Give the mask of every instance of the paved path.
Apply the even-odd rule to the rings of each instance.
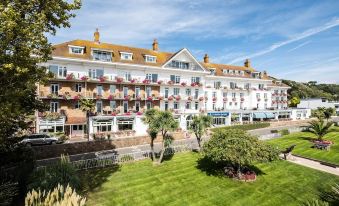
[[[315,161],[304,158],[298,157],[293,155],[290,157],[292,158],[287,161],[297,164],[314,169],[328,173],[339,176],[339,168],[336,168],[321,164],[320,162]]]

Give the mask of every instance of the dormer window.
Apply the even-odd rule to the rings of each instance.
[[[151,63],[156,63],[156,56],[149,55],[145,55],[145,61]]]
[[[112,51],[97,50],[93,50],[92,52],[93,60],[103,61],[110,62],[112,61]]]
[[[123,60],[132,60],[133,53],[124,52],[120,52],[121,58]]]
[[[228,70],[227,69],[223,69],[223,74],[228,74]]]
[[[69,45],[69,53],[72,54],[83,54],[84,52],[84,48],[86,47],[78,46]]]
[[[214,68],[210,68],[210,73],[211,75],[215,75],[216,73],[216,69]]]

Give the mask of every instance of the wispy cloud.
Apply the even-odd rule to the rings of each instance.
[[[304,42],[300,44],[295,47],[294,47],[291,49],[286,52],[291,52],[300,48],[310,43],[311,43],[311,41],[307,41],[305,42]]]
[[[276,50],[277,49],[281,47],[297,41],[301,40],[332,28],[338,26],[339,24],[339,18],[334,18],[334,19],[321,26],[309,29],[287,40],[276,43],[265,49],[254,53],[249,55],[243,56],[236,58],[229,62],[231,64],[241,61],[245,60],[243,59],[258,57]]]

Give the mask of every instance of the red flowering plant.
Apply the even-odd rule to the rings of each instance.
[[[171,81],[166,82],[170,85],[174,84],[174,82],[170,80]]]
[[[132,114],[130,112],[126,112],[125,114],[126,116],[130,116]]]
[[[137,83],[137,79],[131,79],[130,82],[133,83]]]
[[[204,97],[199,97],[199,101],[203,101],[204,99]]]
[[[125,97],[124,95],[124,100],[127,100],[125,101],[130,100],[130,95],[126,95]]]
[[[148,101],[152,101],[153,99],[153,97],[152,96],[148,96],[147,99]]]
[[[243,102],[245,99],[242,97],[240,100]]]
[[[136,100],[141,100],[142,99],[141,96],[136,96]]]
[[[182,86],[186,86],[188,84],[186,82],[182,82],[181,84]]]
[[[187,99],[188,101],[192,101],[193,100],[192,96],[188,96]]]
[[[145,79],[141,82],[144,84],[150,84],[150,80],[146,79]]]
[[[178,101],[182,98],[178,95],[175,97],[176,101]]]
[[[171,101],[175,98],[173,96],[169,96],[168,99],[170,101]]]
[[[223,101],[226,102],[229,100],[227,98],[223,98]]]
[[[158,99],[159,100],[163,100],[163,96],[159,96]]]
[[[89,79],[88,76],[85,75],[80,78],[82,81],[87,81]]]
[[[118,83],[122,83],[124,81],[123,77],[115,77],[116,82]]]
[[[213,97],[212,100],[213,102],[217,101],[217,97]]]
[[[135,114],[140,115],[144,114],[143,113],[139,111]]]
[[[233,98],[232,101],[236,101],[236,98]]]
[[[82,97],[79,93],[78,95],[74,96],[73,99],[74,100],[78,100]]]
[[[73,80],[75,77],[73,73],[69,73],[71,74],[67,74],[66,79],[67,80]]]
[[[96,95],[96,99],[98,100],[102,99],[102,95]]]
[[[116,116],[117,115],[116,112],[112,112],[111,114],[112,116]]]
[[[114,94],[110,94],[108,97],[108,100],[113,100],[115,96]]]
[[[100,76],[99,79],[100,82],[105,82],[107,79],[108,78],[104,76]]]
[[[277,102],[273,101],[272,100],[272,104],[275,104]]]
[[[191,85],[192,87],[197,86],[197,83],[196,82],[192,82]]]
[[[164,82],[162,80],[158,80],[157,83],[158,84],[160,85]]]

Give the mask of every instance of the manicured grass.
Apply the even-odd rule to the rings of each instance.
[[[244,130],[244,131],[257,129],[261,128],[265,128],[270,126],[270,123],[266,122],[258,122],[260,123],[247,124],[241,125],[237,125],[222,127],[213,128],[212,131],[214,131],[222,129],[237,129]]]
[[[301,132],[283,136],[283,137],[268,141],[270,143],[277,146],[282,150],[284,150],[294,144],[296,144],[296,146],[292,152],[292,154],[300,155],[306,157],[328,162],[330,163],[339,164],[339,132],[332,132],[326,135],[324,139],[333,141],[335,143],[331,147],[329,151],[312,148],[313,144],[310,140],[315,139],[315,135],[311,133],[307,132]]]
[[[199,155],[195,153],[184,153],[182,154],[177,154],[170,160],[165,162],[159,166],[153,166],[149,160],[135,163],[130,163],[122,165],[118,170],[114,169],[102,169],[94,171],[89,171],[82,176],[88,183],[89,192],[87,205],[180,205],[199,205],[203,206],[210,205],[228,205],[239,206],[246,205],[250,206],[255,205],[299,205],[306,200],[314,198],[325,188],[328,189],[331,184],[339,181],[339,177],[300,166],[284,161],[278,161],[270,163],[266,163],[255,165],[264,173],[259,175],[256,181],[251,183],[241,182],[224,177],[209,175],[197,168],[197,162]],[[91,185],[95,182],[95,188]]]

